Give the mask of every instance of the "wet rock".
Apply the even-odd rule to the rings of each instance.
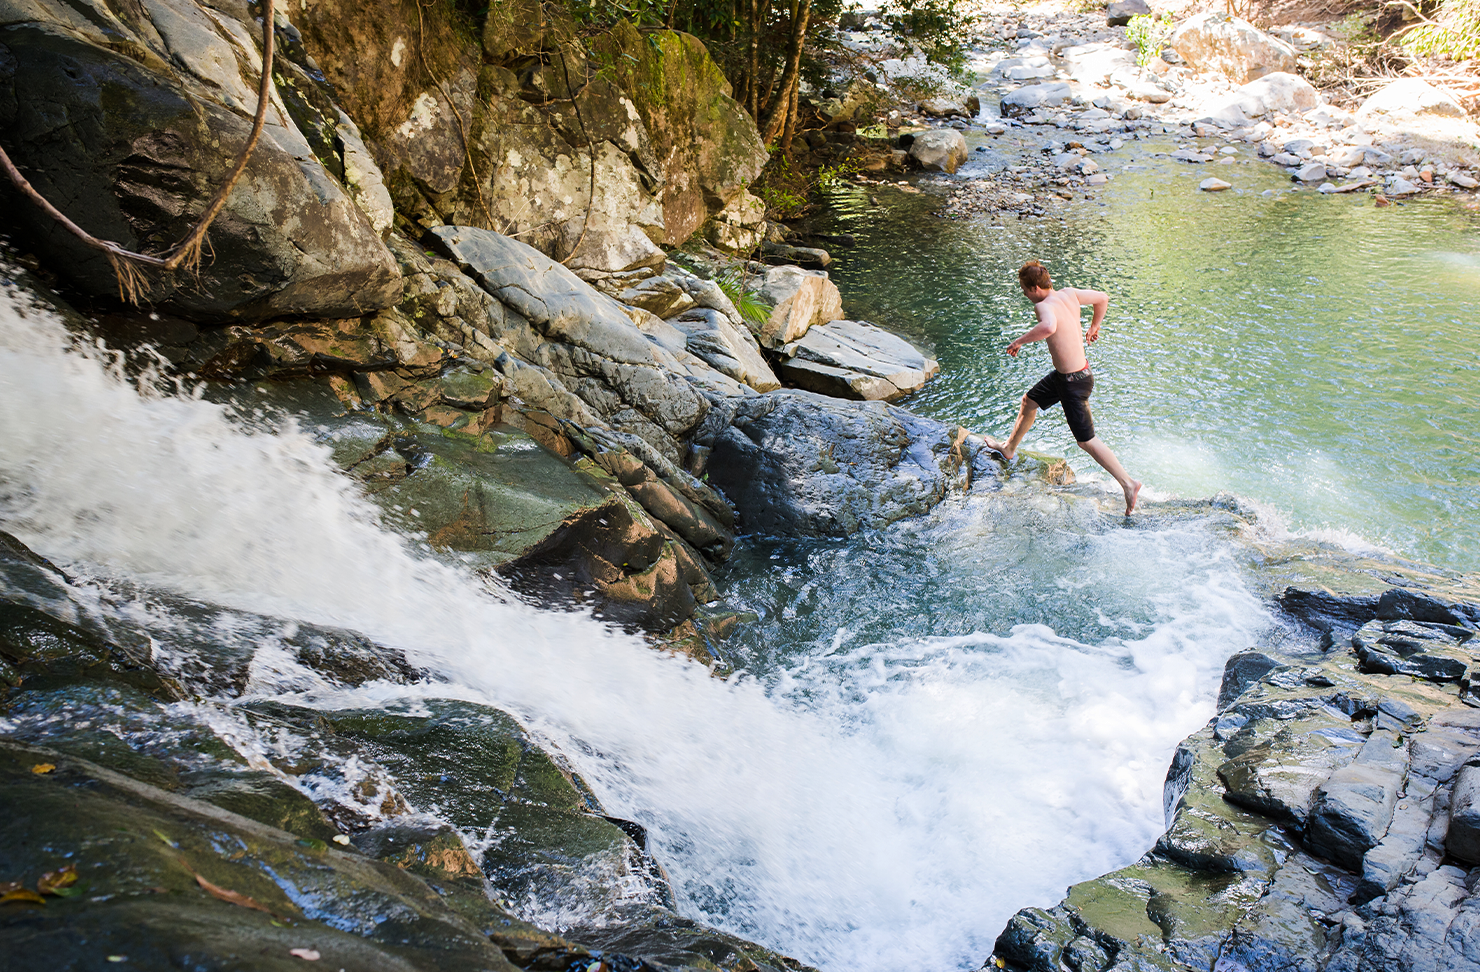
[[[1294,74],[1296,67],[1296,53],[1291,46],[1261,31],[1241,19],[1213,13],[1203,13],[1184,20],[1170,38],[1169,43],[1196,71],[1220,73],[1235,83],[1242,85],[1267,75],[1279,72]]]
[[[1327,169],[1324,163],[1312,161],[1307,163],[1297,170],[1292,178],[1304,182],[1320,182],[1325,180],[1327,176]]]
[[[940,171],[952,174],[966,159],[968,153],[964,137],[955,129],[940,129],[918,134],[908,149],[911,158],[925,171]]]
[[[1199,188],[1204,191],[1211,192],[1223,191],[1233,187],[1230,182],[1211,177],[1204,180],[1199,184]]]
[[[1455,626],[1400,620],[1390,621],[1372,620],[1352,634],[1352,642],[1362,671],[1383,674],[1406,674],[1435,681],[1454,682],[1464,678],[1471,662],[1470,653],[1462,647],[1472,637],[1471,632]]]
[[[955,447],[956,429],[878,402],[848,402],[799,391],[783,391],[749,400],[737,410],[733,426],[716,436],[709,462],[709,480],[735,504],[741,527],[750,533],[845,536],[929,511],[952,490],[968,484],[970,455]]]
[[[24,970],[96,964],[100,955],[118,954],[139,967],[231,962],[243,953],[257,956],[256,967],[292,969],[302,963],[288,950],[309,945],[335,967],[514,970],[481,930],[448,907],[424,882],[399,869],[256,822],[202,801],[176,795],[57,751],[0,741],[0,802],[7,825],[3,865],[6,873],[33,879],[71,860],[88,894],[54,900],[46,908],[8,909],[0,922],[0,943],[13,969]],[[30,771],[40,761],[57,767],[43,776]]]
[[[805,247],[782,243],[767,242],[762,243],[762,253],[774,263],[791,264],[814,269],[825,269],[832,261],[831,255],[824,249],[813,247]]]
[[[1406,743],[1400,735],[1378,730],[1371,735],[1351,764],[1336,770],[1318,791],[1307,829],[1307,846],[1314,852],[1352,871],[1361,872],[1363,856],[1379,842],[1386,833],[1407,774]]]
[[[1445,848],[1449,855],[1470,865],[1480,864],[1480,763],[1473,759],[1460,769],[1454,783],[1445,844]]]

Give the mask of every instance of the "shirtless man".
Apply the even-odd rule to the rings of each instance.
[[[1103,292],[1070,288],[1053,289],[1049,272],[1036,260],[1031,260],[1019,270],[1019,284],[1025,296],[1034,304],[1038,323],[1007,346],[1006,353],[1015,357],[1024,344],[1045,340],[1055,368],[1025,394],[1010,437],[1005,444],[986,437],[987,445],[1011,461],[1041,409],[1062,402],[1066,419],[1079,447],[1087,453],[1118,482],[1124,492],[1127,516],[1135,509],[1142,483],[1131,479],[1109,447],[1095,436],[1089,402],[1094,383],[1084,350],[1084,342],[1095,343],[1108,306],[1108,296]],[[1087,336],[1081,329],[1081,308],[1087,304],[1094,309]]]

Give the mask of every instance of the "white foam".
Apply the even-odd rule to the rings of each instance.
[[[613,812],[646,822],[686,910],[830,970],[976,968],[1013,910],[1057,901],[1067,884],[1136,859],[1161,830],[1160,785],[1172,747],[1208,716],[1221,658],[1251,642],[1264,622],[1260,608],[1214,550],[1190,565],[1182,548],[1151,531],[1125,531],[1086,540],[1147,608],[1122,638],[1080,643],[1039,624],[949,638],[925,637],[852,647],[843,633],[772,680],[739,677],[727,683],[578,615],[543,612],[491,597],[476,580],[430,560],[378,525],[376,513],[332,467],[326,450],[288,424],[271,431],[244,431],[221,408],[199,400],[141,395],[94,357],[68,351],[65,333],[46,315],[19,313],[13,297],[0,299],[0,516],[5,526],[44,555],[104,569],[232,606],[358,629],[451,680],[422,690],[506,706],[570,756]],[[283,657],[265,655],[251,671],[258,689],[302,690],[305,676]],[[370,702],[395,690],[372,685],[357,697]]]

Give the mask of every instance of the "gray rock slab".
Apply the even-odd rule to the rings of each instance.
[[[615,300],[600,293],[567,268],[527,244],[491,231],[472,227],[444,226],[431,230],[449,256],[492,295],[536,326],[544,336],[580,347],[619,362],[650,364],[654,361],[647,340]]]
[[[715,436],[708,464],[709,481],[735,505],[743,531],[771,535],[844,536],[928,512],[952,491],[967,485],[969,456],[955,448],[956,428],[877,401],[859,403],[788,389],[746,400],[738,406],[731,426]]]
[[[1336,770],[1318,792],[1307,827],[1306,844],[1314,852],[1352,871],[1361,871],[1363,856],[1383,838],[1392,819],[1397,800],[1407,774],[1407,745],[1403,737],[1377,729],[1351,764]]]
[[[894,390],[864,397],[890,400],[917,391],[939,372],[939,365],[902,338],[867,322],[839,320],[813,326],[802,338],[780,349],[791,359],[787,364],[814,363],[885,380]]]
[[[1366,741],[1351,729],[1350,720],[1339,713],[1319,707],[1292,718],[1255,718],[1234,736],[1227,747],[1236,754],[1216,770],[1225,787],[1225,799],[1247,809],[1304,826],[1318,790],[1335,770],[1353,760]]]

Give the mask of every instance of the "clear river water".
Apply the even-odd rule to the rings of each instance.
[[[1017,475],[896,528],[843,541],[748,538],[718,580],[731,603],[757,613],[729,649],[742,672],[725,682],[582,616],[531,609],[429,554],[421,537],[396,535],[338,471],[312,423],[246,424],[198,396],[142,393],[111,371],[106,354],[78,351],[50,316],[0,295],[0,525],[80,577],[100,609],[146,618],[158,609],[126,592],[158,587],[239,609],[357,629],[438,673],[439,683],[338,690],[266,653],[253,673],[253,694],[324,707],[415,705],[418,697],[451,696],[503,705],[574,761],[612,812],[645,823],[684,911],[833,971],[976,969],[1015,909],[1058,901],[1067,885],[1135,860],[1162,830],[1161,783],[1174,745],[1209,717],[1224,658],[1280,634],[1247,558],[1212,516],[1172,515],[1169,499],[1229,491],[1261,504],[1272,523],[1466,570],[1477,565],[1477,253],[1474,215],[1425,202],[1376,212],[1348,198],[1197,194],[1182,169],[1125,170],[1097,202],[1074,202],[1062,219],[941,221],[926,197],[847,191],[834,198],[837,224],[860,238],[835,272],[852,314],[900,329],[939,354],[943,375],[909,406],[983,430],[1004,430],[1022,388],[1048,365],[1041,354],[1010,361],[999,350],[1029,320],[1010,273],[1026,256],[1040,255],[1063,282],[1103,288],[1116,296],[1104,339],[1090,356],[1102,379],[1094,402],[1104,436],[1161,501],[1127,523],[1080,458],[1085,484],[1054,490]],[[202,702],[201,717],[244,752],[265,745],[226,700]],[[1062,453],[1068,444],[1058,413],[1045,415],[1029,446]],[[526,901],[526,917],[558,924],[578,902]]]

